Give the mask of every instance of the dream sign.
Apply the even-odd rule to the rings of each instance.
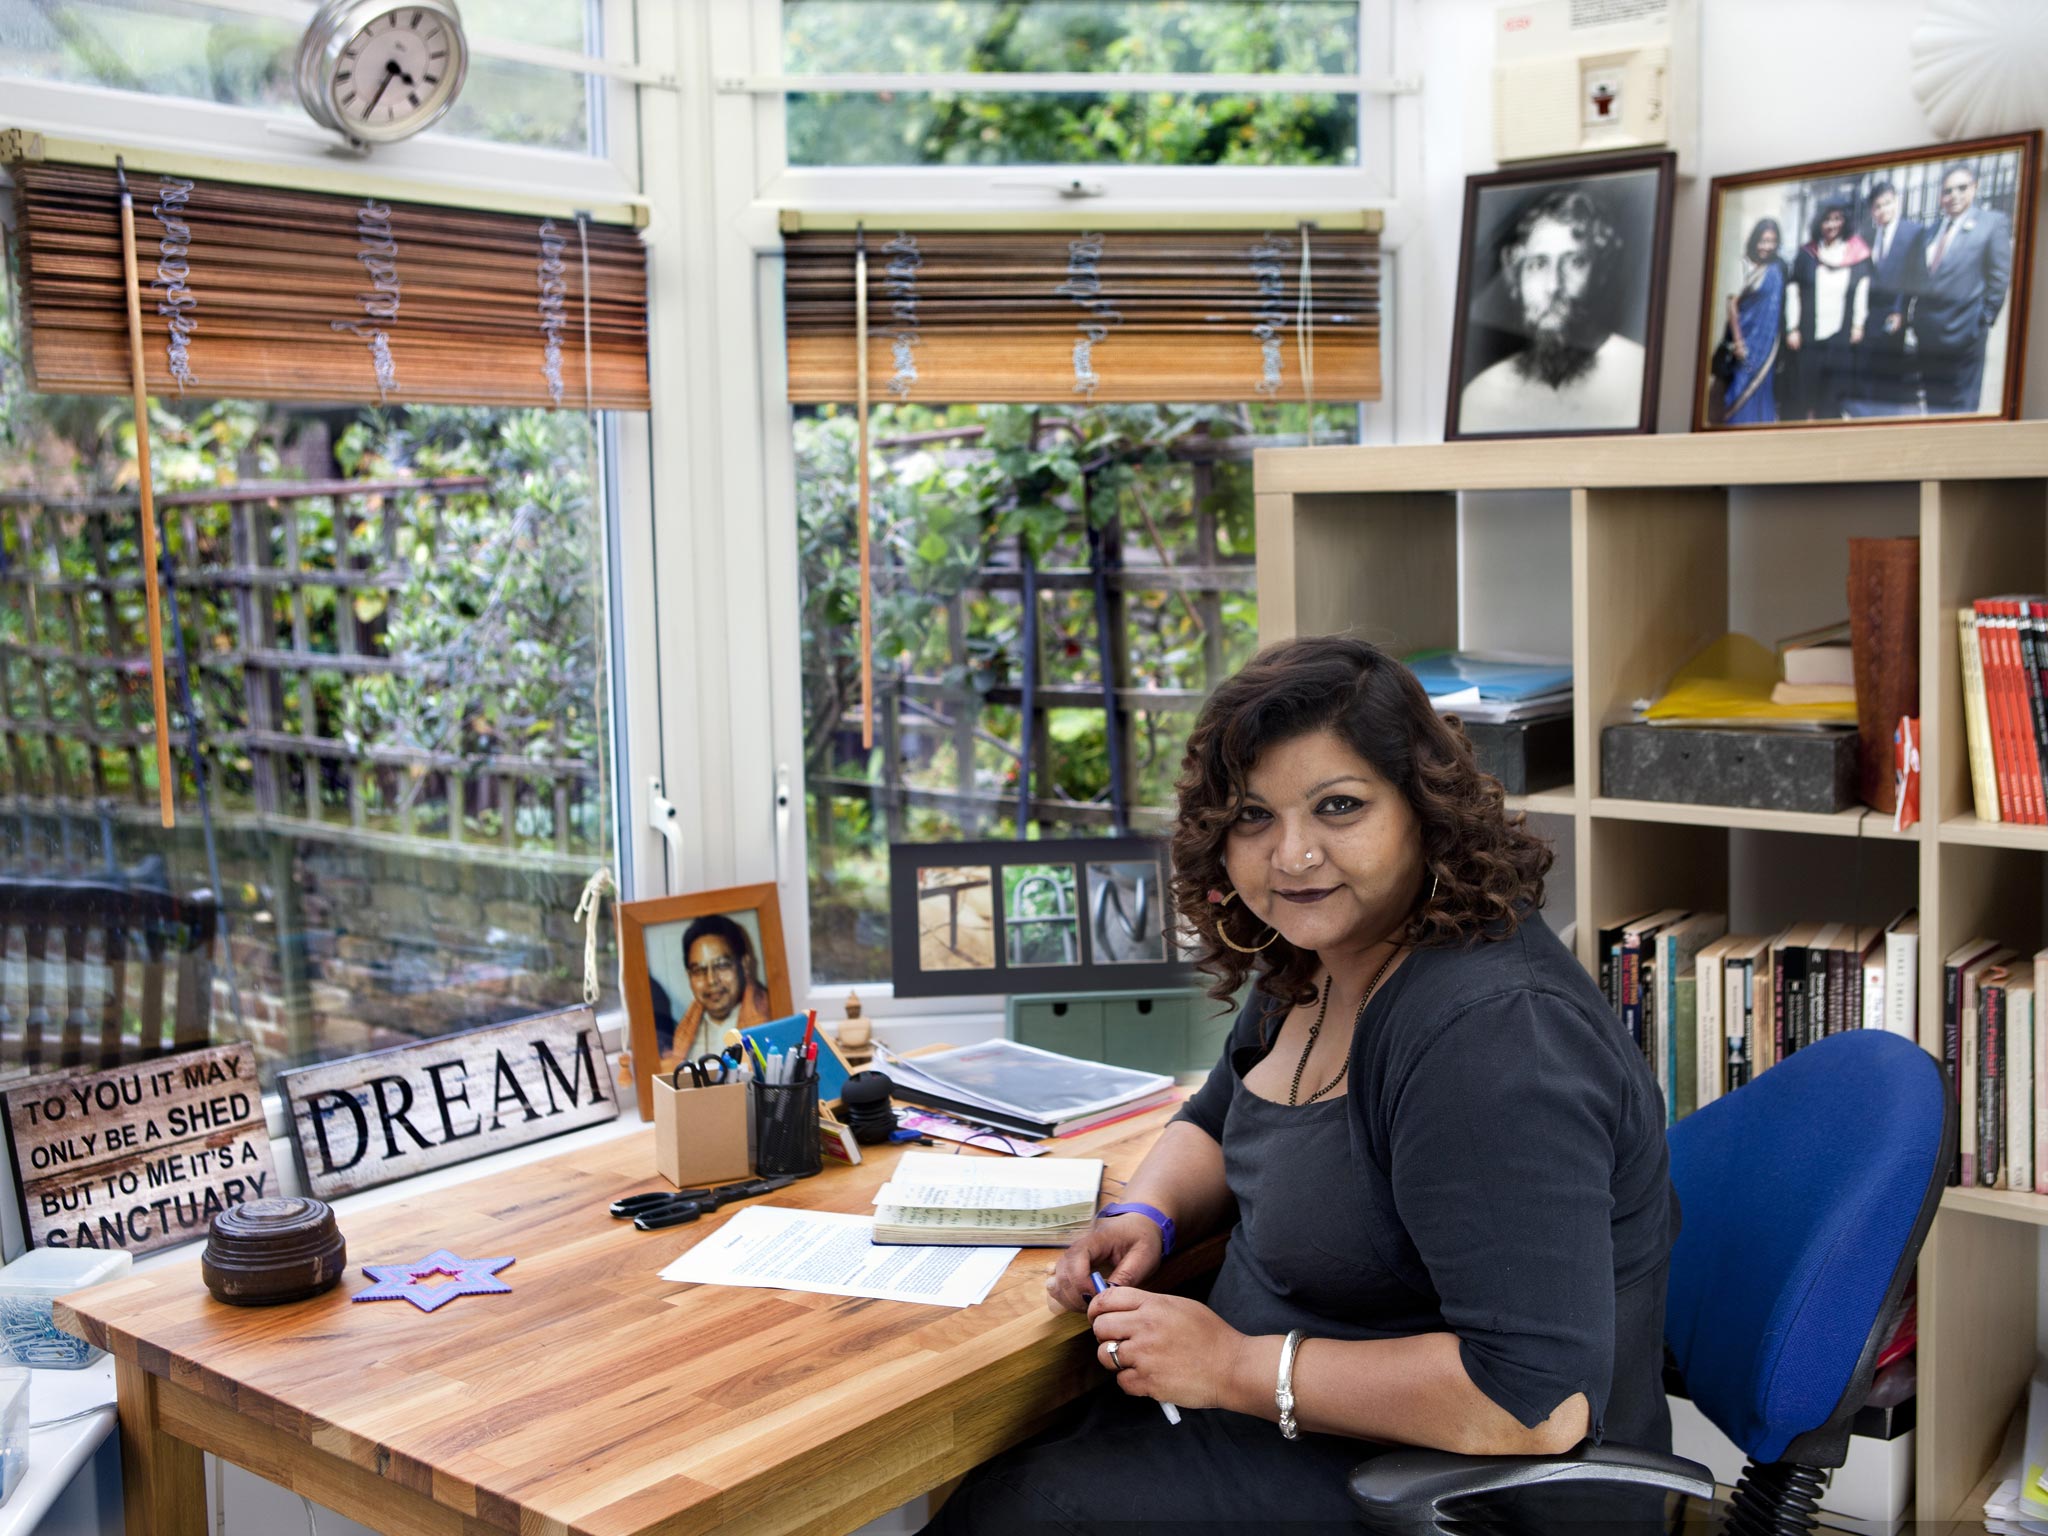
[[[294,1141],[308,1193],[326,1200],[617,1117],[595,1015],[580,1007],[280,1074],[279,1088],[289,1106]]]
[[[212,1217],[229,1207],[279,1193],[265,1122],[254,1054],[249,1044],[179,1053],[114,1070],[41,1078],[13,1087],[0,1096],[26,1228],[32,1246],[116,1248],[142,1254],[206,1236]]]

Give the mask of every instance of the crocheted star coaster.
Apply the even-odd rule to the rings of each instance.
[[[510,1293],[512,1287],[495,1278],[496,1274],[516,1261],[511,1257],[463,1260],[443,1248],[410,1265],[364,1265],[365,1272],[377,1283],[352,1295],[351,1302],[404,1299],[429,1313],[457,1296]]]

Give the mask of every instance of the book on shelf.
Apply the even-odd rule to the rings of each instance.
[[[1696,1015],[1688,1022],[1680,1011],[1679,986],[1693,975],[1696,955],[1703,946],[1727,934],[1727,921],[1725,913],[1692,913],[1660,929],[1656,934],[1649,1047],[1654,1072],[1667,1109],[1667,1124],[1676,1122],[1681,1099],[1696,1101],[1696,1081],[1690,1081],[1697,1050],[1697,1033],[1681,1033],[1696,1030]]]
[[[2032,1106],[2032,1187],[2036,1193],[2048,1195],[2048,1023],[2036,1018],[2030,1057],[2033,1089],[2028,1101]],[[2036,1001],[2048,995],[2048,948],[2034,957],[2034,997]]]
[[[1912,1036],[1912,1015],[1894,994],[1909,998],[1918,981],[1917,912],[1909,908],[1884,925],[1802,922],[1770,934],[1728,935],[1722,914],[1698,914],[1664,928],[1657,936],[1658,965],[1671,967],[1669,984],[1658,984],[1672,1024],[1656,1043],[1670,1053],[1666,1077],[1659,1077],[1673,1121],[1727,1093],[1816,1041],[1847,1030],[1893,1028]]]
[[[1999,823],[2001,802],[1995,770],[1975,609],[1967,606],[1957,611],[1962,678],[1963,713],[1975,813],[1981,823]]]
[[[1830,685],[1853,689],[1854,671],[1850,621],[1844,619],[1835,623],[1783,638],[1777,642],[1784,681],[1791,685]]]
[[[1071,1057],[1005,1039],[909,1058],[878,1052],[898,1098],[1000,1130],[1035,1138],[1062,1136],[1098,1126],[1171,1100],[1178,1094],[1172,1077]]]
[[[1909,1040],[1917,1040],[1919,929],[1917,909],[1909,909],[1886,926],[1885,937],[1884,1028]]]
[[[1623,1024],[1636,1046],[1654,1067],[1654,1048],[1646,1033],[1644,1000],[1646,991],[1644,964],[1658,932],[1690,915],[1685,909],[1668,908],[1625,925],[1619,943],[1618,1000]]]
[[[1899,793],[1894,771],[1893,737],[1900,718],[1920,715],[1919,651],[1920,545],[1917,537],[1849,538],[1846,592],[1851,629],[1858,732],[1859,799],[1886,814],[1895,811]]]
[[[1965,733],[1976,813],[1980,821],[2048,826],[2048,597],[2007,595],[1976,600],[1958,613]]]
[[[974,1158],[906,1151],[874,1197],[873,1242],[880,1244],[1029,1247],[1064,1247],[1092,1225],[1105,1164],[1099,1159],[1049,1157],[1038,1159]]]
[[[2005,1089],[2004,1077],[2010,969],[1995,965],[1989,969],[1980,989],[1976,1023],[1976,1051],[1964,1069],[1976,1075],[1976,1113],[1962,1134],[1963,1152],[1973,1166],[1974,1178],[1966,1171],[1964,1183],[1997,1188],[2003,1181]]]
[[[1958,970],[1954,1052],[1945,1055],[1944,1064],[1956,1089],[1959,1105],[1959,1156],[1949,1182],[1968,1186],[1976,1184],[1982,1014],[1982,990],[1987,979],[2002,982],[2004,973],[2017,952],[2009,948],[1993,948],[1964,963]]]
[[[1697,1042],[1698,1038],[1697,973],[1695,964],[1676,977],[1672,985],[1674,1004],[1674,1069],[1671,1094],[1667,1100],[1668,1122],[1674,1123],[1698,1107]]]
[[[1772,686],[1771,703],[1781,705],[1810,705],[1815,704],[1854,705],[1856,701],[1853,685],[1822,683],[1796,683],[1782,681]]]

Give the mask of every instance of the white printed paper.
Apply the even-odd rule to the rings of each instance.
[[[756,1205],[744,1207],[659,1274],[662,1279],[679,1282],[782,1289],[956,1307],[980,1304],[1020,1249],[1014,1247],[876,1246],[871,1240],[873,1221],[869,1217]]]

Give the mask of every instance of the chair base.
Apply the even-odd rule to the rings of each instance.
[[[1729,1505],[1728,1536],[1807,1536],[1818,1523],[1819,1504],[1832,1472],[1787,1461],[1760,1465],[1752,1461],[1747,1464]]]

